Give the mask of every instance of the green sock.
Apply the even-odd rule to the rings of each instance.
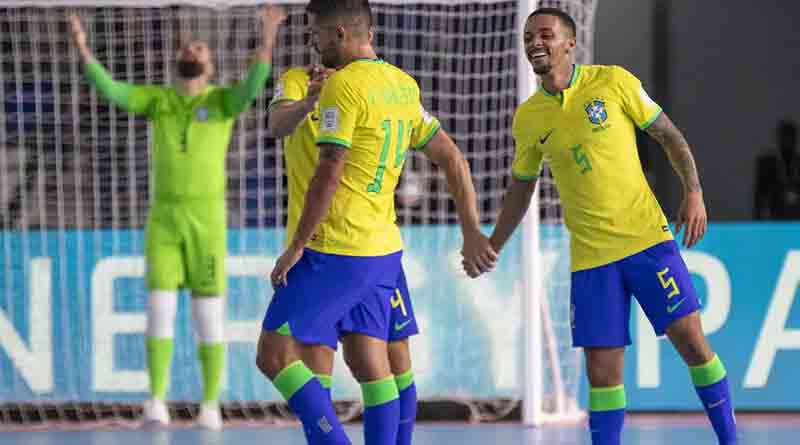
[[[160,400],[165,400],[167,393],[174,343],[172,338],[165,338],[147,337],[146,342],[146,347],[147,363],[150,381],[150,390],[153,398]]]
[[[198,349],[198,353],[201,364],[204,387],[203,402],[218,401],[221,390],[221,380],[222,374],[225,364],[225,343],[212,343],[210,344],[201,344]]]
[[[400,419],[400,404],[398,387],[394,375],[382,379],[361,384],[364,407],[364,444],[396,444]]]

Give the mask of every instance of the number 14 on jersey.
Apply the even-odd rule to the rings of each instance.
[[[380,154],[378,167],[374,179],[367,187],[367,192],[372,193],[379,193],[382,189],[383,178],[390,147],[394,145],[396,150],[393,164],[394,168],[400,168],[403,164],[408,149],[414,122],[399,120],[395,122],[397,127],[396,140],[392,141],[392,136],[395,134],[393,130],[393,120],[387,119],[382,122],[381,126],[384,131],[384,142]]]

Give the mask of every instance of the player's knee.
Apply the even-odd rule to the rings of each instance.
[[[411,360],[410,351],[407,339],[389,343],[389,358],[392,374],[397,375],[402,374],[410,370],[412,365]]]
[[[597,366],[588,370],[588,376],[590,384],[593,388],[598,388],[614,386],[621,384],[623,381],[623,375],[622,371],[609,367],[609,368]]]
[[[173,291],[157,291],[150,291],[147,309],[147,327],[146,331],[148,336],[162,338],[172,338],[174,335],[174,325],[177,308],[177,293]]]
[[[691,366],[698,366],[709,362],[715,356],[705,337],[700,320],[699,313],[695,312],[673,322],[666,330],[666,334],[686,363]]]
[[[586,350],[587,364],[587,376],[592,387],[606,387],[618,385],[623,382],[624,362],[624,348],[608,348],[588,349]]]
[[[292,353],[290,346],[286,340],[289,338],[273,332],[263,331],[260,338],[256,358],[256,365],[261,372],[272,381],[284,368],[295,361],[295,357]]]

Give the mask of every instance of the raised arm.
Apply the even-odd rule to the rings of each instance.
[[[287,17],[283,8],[271,5],[263,9],[261,14],[262,24],[262,39],[260,47],[256,52],[246,78],[235,86],[226,90],[224,99],[227,111],[233,115],[244,112],[252,102],[263,90],[271,71],[272,54],[279,26]]]
[[[688,248],[696,244],[705,233],[707,225],[707,216],[699,177],[694,158],[686,139],[663,111],[658,118],[646,130],[663,148],[674,169],[682,181],[684,195],[676,223],[676,232],[680,234],[681,230],[685,225],[684,245]]]
[[[489,239],[481,233],[477,204],[476,194],[470,172],[469,164],[454,142],[443,129],[439,129],[436,133],[425,145],[423,153],[433,162],[445,171],[449,192],[453,198],[464,238],[463,254],[465,270],[473,278],[481,273],[489,271],[495,266],[497,255],[489,243]]]
[[[87,77],[91,84],[98,89],[102,96],[106,98],[113,103],[127,109],[131,109],[131,98],[135,88],[132,84],[114,81],[111,76],[100,63],[96,61],[87,43],[87,36],[80,19],[76,14],[69,15],[71,39],[78,50],[84,65]],[[141,110],[130,110],[136,112]]]

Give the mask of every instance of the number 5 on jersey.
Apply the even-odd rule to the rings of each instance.
[[[373,181],[367,186],[367,193],[379,193],[382,189],[383,178],[387,160],[389,149],[392,144],[392,121],[387,119],[382,122],[382,127],[384,131],[384,140],[379,159],[379,164]],[[397,123],[397,140],[395,141],[396,149],[394,163],[394,168],[401,168],[406,155],[413,127],[413,122],[409,120],[407,128],[405,121],[399,120]],[[406,138],[406,132],[408,132],[408,138]]]

